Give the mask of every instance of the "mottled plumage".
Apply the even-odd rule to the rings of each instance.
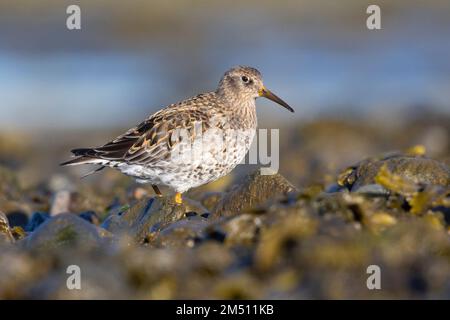
[[[216,91],[200,94],[194,97],[168,106],[152,115],[135,127],[100,147],[77,149],[71,151],[77,157],[61,165],[96,164],[100,166],[96,171],[106,167],[116,168],[125,174],[136,178],[138,182],[146,182],[154,185],[165,185],[180,193],[215,180],[229,173],[245,156],[248,151],[256,131],[257,123],[255,99],[260,96],[264,96],[282,105],[293,112],[288,105],[269,91],[263,85],[261,75],[256,69],[248,67],[235,67],[225,73]]]

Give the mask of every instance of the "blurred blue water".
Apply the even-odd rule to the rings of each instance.
[[[38,54],[19,52],[0,46],[0,127],[5,128],[48,128],[128,126],[161,107],[191,94],[214,89],[222,73],[231,65],[246,64],[258,67],[263,73],[267,86],[293,105],[297,112],[295,116],[300,119],[350,112],[361,114],[395,110],[412,111],[420,105],[450,113],[450,43],[447,30],[431,21],[417,25],[409,21],[396,28],[360,34],[350,37],[322,30],[303,32],[294,28],[288,30],[266,24],[264,32],[255,33],[249,44],[249,33],[239,36],[242,25],[228,22],[215,25],[206,34],[207,50],[186,54],[187,57],[196,55],[195,62],[183,58],[183,52],[166,57],[167,49],[148,44],[139,50],[65,50]],[[267,119],[276,115],[281,119],[291,119],[291,115],[271,107],[263,107],[260,116]],[[269,106],[270,102],[259,102],[265,106]],[[203,63],[206,70],[200,70]]]

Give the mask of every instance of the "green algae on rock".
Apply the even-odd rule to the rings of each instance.
[[[103,240],[101,234],[98,228],[74,214],[68,213],[60,214],[52,218],[47,220],[36,229],[31,235],[26,238],[26,247],[30,249],[56,249],[67,246],[72,247],[92,248],[101,247]]]
[[[413,184],[426,185],[437,185],[446,186],[450,185],[450,170],[447,165],[435,160],[423,157],[417,157],[401,155],[395,155],[382,158],[370,158],[362,161],[346,169],[341,175],[338,180],[339,184],[346,187],[353,192],[360,191],[364,186],[377,184],[379,182],[390,182],[387,178],[388,174],[382,174],[388,171],[395,176],[396,184],[393,180],[391,184],[392,189],[402,183],[404,188],[409,188],[404,192],[412,193],[414,188]]]
[[[171,223],[181,219],[185,216],[186,209],[184,205],[175,204],[173,197],[156,197],[154,198],[146,198],[138,202],[125,211],[111,214],[102,224],[103,228],[115,234],[125,234],[131,237],[135,242],[140,243],[147,241],[146,239],[151,233],[159,230]]]

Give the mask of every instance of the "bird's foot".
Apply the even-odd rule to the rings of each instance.
[[[175,196],[175,202],[176,204],[181,205],[182,203],[182,194],[178,192],[177,192]]]

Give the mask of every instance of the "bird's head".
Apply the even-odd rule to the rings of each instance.
[[[258,98],[259,97],[264,97],[277,103],[289,110],[289,111],[294,112],[294,110],[284,101],[269,90],[264,86],[261,73],[255,68],[244,66],[238,66],[232,68],[225,73],[220,81],[217,91],[218,94],[225,97],[226,99],[238,101],[244,101]]]

